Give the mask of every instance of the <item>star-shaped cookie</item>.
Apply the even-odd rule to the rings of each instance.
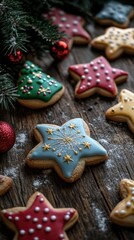
[[[110,217],[111,221],[119,225],[124,226],[130,227],[134,227],[134,181],[132,180],[127,179],[123,179],[120,183],[120,192],[123,199],[112,211],[110,215]]]
[[[53,208],[46,198],[45,198],[43,194],[36,192],[30,198],[28,202],[26,207],[17,207],[1,211],[0,215],[1,215],[3,220],[8,227],[15,232],[14,240],[65,240],[69,240],[65,232],[68,229],[76,222],[78,218],[78,214],[76,210],[72,208],[63,208],[57,209]]]
[[[84,30],[83,26],[85,23],[84,19],[82,17],[70,14],[67,13],[60,9],[56,8],[51,8],[49,12],[44,14],[44,17],[52,21],[53,24],[58,26],[59,30],[65,33],[67,35],[62,39],[68,43],[68,46],[70,49],[73,43],[78,44],[88,44],[91,39],[90,35]]]
[[[115,105],[106,111],[106,118],[112,120],[112,121],[123,122],[127,122],[128,125],[130,129],[134,132],[134,93],[131,92],[125,89],[123,89],[120,94],[119,99],[119,103]]]
[[[105,149],[96,141],[90,138],[90,132],[88,127],[84,120],[80,118],[76,118],[69,121],[64,124],[60,128],[60,126],[49,124],[38,124],[34,130],[34,134],[37,141],[40,142],[36,147],[31,150],[26,159],[27,164],[31,167],[45,169],[50,168],[54,168],[61,178],[68,182],[73,182],[77,180],[82,174],[86,165],[91,165],[99,163],[107,159],[107,153]]]
[[[98,57],[89,63],[73,65],[69,67],[69,71],[73,78],[77,80],[78,82],[75,89],[75,96],[79,98],[83,98],[88,97],[96,93],[109,97],[114,97],[116,96],[118,91],[116,86],[116,82],[117,84],[122,82],[126,80],[128,76],[128,73],[119,69],[112,68],[108,62],[104,57]]]
[[[105,53],[108,59],[111,60],[115,59],[121,55],[123,52],[134,55],[134,28],[122,29],[114,27],[111,27],[107,29],[105,34],[93,39],[91,43],[93,47],[95,47],[99,49],[105,50]]]
[[[106,2],[102,10],[95,16],[95,20],[99,23],[103,25],[107,25],[114,26],[118,27],[125,28],[129,25],[130,20],[134,15],[134,10],[133,6],[125,4],[120,3],[116,1],[108,1],[110,2]]]

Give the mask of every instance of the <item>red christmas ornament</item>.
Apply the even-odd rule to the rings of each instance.
[[[0,153],[3,153],[11,149],[12,145],[13,146],[15,142],[15,132],[12,126],[9,124],[3,121],[0,121]]]
[[[67,43],[63,41],[58,41],[60,42],[55,42],[54,45],[53,44],[50,50],[50,52],[53,58],[57,60],[63,60],[69,53],[69,49]]]
[[[9,60],[13,63],[15,63],[15,64],[20,62],[23,56],[23,54],[19,49],[16,53],[15,55],[14,53],[8,54],[8,56]]]

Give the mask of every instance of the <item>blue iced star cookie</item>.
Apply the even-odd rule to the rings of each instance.
[[[95,20],[99,23],[104,25],[113,26],[124,28],[125,28],[129,25],[130,17],[131,19],[134,15],[134,8],[130,5],[123,4],[116,1],[111,1],[106,3],[101,11],[95,16]]]
[[[73,182],[79,178],[82,174],[86,165],[91,165],[99,163],[107,159],[107,153],[105,149],[96,141],[90,137],[90,132],[88,127],[86,123],[81,118],[77,118],[69,121],[62,125],[61,127],[56,125],[46,124],[41,124],[37,125],[34,131],[35,136],[39,144],[29,152],[26,161],[29,166],[35,168],[47,169],[48,168],[54,168],[61,178],[68,182]]]

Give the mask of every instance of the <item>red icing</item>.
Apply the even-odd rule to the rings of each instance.
[[[88,42],[90,39],[90,37],[88,33],[84,30],[82,26],[83,18],[82,18],[78,16],[65,13],[63,10],[56,8],[52,8],[48,13],[47,15],[45,12],[44,16],[48,19],[52,21],[55,25],[58,25],[59,29],[59,30],[64,32],[71,38],[79,36],[87,40]],[[64,37],[64,40],[67,42],[68,37]]]
[[[128,73],[119,69],[112,68],[105,58],[103,57],[98,57],[89,63],[85,64],[81,64],[70,66],[69,69],[70,70],[76,74],[81,78],[80,81],[79,87],[77,90],[77,94],[80,94],[86,91],[95,87],[101,88],[113,94],[114,96],[116,93],[116,89],[115,84],[116,78],[117,78],[121,76],[128,76]]]
[[[66,210],[50,208],[45,201],[40,199],[44,199],[42,194],[36,194],[35,200],[34,201],[32,205],[27,209],[21,212],[16,213],[6,212],[4,214],[5,217],[15,225],[18,231],[18,240],[65,240],[64,231],[64,225],[72,219],[75,213],[75,209],[66,209]],[[21,235],[20,232],[21,230],[25,231],[25,235]],[[49,212],[44,212],[45,208],[49,209]],[[47,220],[45,223],[43,220],[44,216],[45,218],[46,216]],[[35,211],[36,207],[38,209],[39,207],[39,211]],[[50,218],[55,215],[54,220]],[[31,218],[30,219],[26,219],[26,217],[27,216],[31,216],[27,218]],[[49,229],[47,233],[46,228]],[[67,219],[65,219],[65,216],[67,216]]]

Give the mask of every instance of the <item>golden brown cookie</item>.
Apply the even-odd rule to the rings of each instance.
[[[28,201],[26,207],[17,207],[3,210],[0,214],[4,222],[9,228],[15,232],[14,240],[40,240],[44,239],[51,240],[69,240],[65,232],[67,230],[76,222],[78,218],[78,214],[76,210],[72,208],[61,208],[57,209],[53,208],[49,201],[45,198],[43,194],[37,192],[32,195]]]
[[[111,27],[107,29],[105,34],[93,39],[91,43],[93,47],[100,49],[105,50],[105,54],[106,56],[109,60],[113,60],[117,58],[124,53],[134,55],[134,28],[122,29],[114,27]]]
[[[106,118],[113,121],[122,122],[127,122],[128,125],[132,132],[134,132],[134,93],[131,92],[125,89],[123,89],[120,94],[119,99],[119,103],[115,105],[106,111]]]
[[[123,199],[112,211],[110,215],[110,217],[111,221],[119,225],[124,226],[130,227],[134,227],[134,181],[132,180],[127,179],[123,179],[120,183],[120,189],[121,195]]]
[[[11,178],[6,176],[0,175],[0,196],[4,195],[10,188],[11,187],[13,182]]]

